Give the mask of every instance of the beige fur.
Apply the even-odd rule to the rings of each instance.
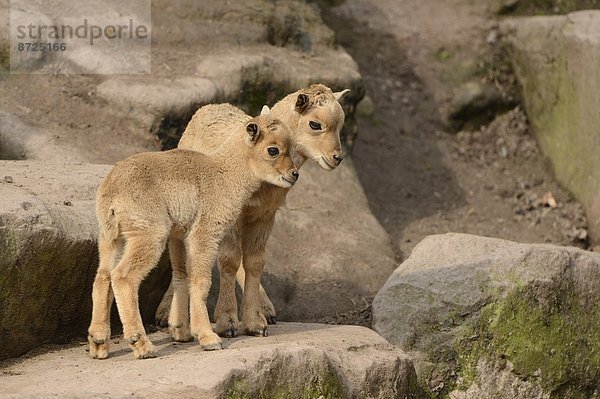
[[[236,124],[234,131],[221,131],[222,150],[213,156],[182,149],[159,153],[144,153],[135,155],[115,165],[98,189],[96,209],[100,232],[99,237],[100,264],[93,288],[93,311],[89,333],[90,355],[95,358],[107,358],[110,335],[109,314],[113,291],[123,325],[124,337],[130,344],[136,358],[155,357],[154,348],[145,333],[138,307],[138,291],[140,283],[156,264],[167,242],[182,244],[178,251],[170,251],[174,267],[176,294],[173,301],[176,309],[186,308],[184,314],[173,312],[172,317],[176,332],[181,337],[196,336],[205,350],[221,349],[221,340],[211,329],[206,306],[206,299],[211,281],[210,274],[223,235],[238,218],[243,205],[260,186],[264,182],[284,188],[290,188],[299,176],[293,162],[289,128],[271,116],[261,116],[253,119],[246,118],[242,124]],[[188,285],[191,322],[188,322]]]
[[[272,228],[276,211],[284,203],[288,190],[264,182],[246,205],[234,228],[228,231],[221,244],[219,255],[220,284],[219,297],[215,313],[217,323],[216,330],[220,336],[236,336],[239,325],[235,292],[235,278],[238,271],[238,280],[243,288],[242,319],[245,332],[252,335],[267,335],[267,322],[275,323],[275,309],[259,282],[265,262],[265,247]],[[294,161],[299,168],[308,157],[314,160],[324,169],[333,170],[342,161],[342,155],[339,134],[344,122],[344,113],[338,101],[348,90],[334,93],[324,85],[313,85],[287,96],[275,105],[270,114],[279,119],[290,128],[295,141],[298,145],[298,156]],[[228,104],[205,106],[198,110],[188,125],[178,147],[212,154],[226,150],[221,142],[223,136],[250,118],[242,111]],[[157,315],[164,314],[172,291],[173,298],[169,318],[173,339],[178,340],[190,339],[172,327],[181,324],[184,311],[186,290],[176,272],[185,267],[174,263],[173,283],[162,302]],[[172,261],[184,259],[178,254],[182,249],[182,244],[171,241],[170,248]],[[311,129],[310,121],[321,124],[321,130]],[[244,269],[238,268],[241,261]]]

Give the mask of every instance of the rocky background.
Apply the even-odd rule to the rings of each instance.
[[[162,343],[159,359],[145,361],[143,385],[132,375],[125,383],[109,388],[91,380],[96,363],[85,357],[83,347],[41,349],[44,355],[0,363],[0,395],[74,394],[85,391],[99,396],[192,394],[219,397],[533,398],[592,398],[600,396],[600,254],[600,154],[599,112],[600,6],[596,1],[468,0],[226,1],[152,1],[152,75],[134,76],[95,75],[102,56],[73,57],[52,75],[8,74],[8,1],[1,0],[0,11],[0,359],[13,358],[39,346],[81,339],[89,322],[91,285],[97,264],[94,191],[112,163],[133,153],[173,148],[194,111],[205,103],[229,101],[256,115],[261,106],[314,81],[352,90],[344,105],[347,117],[342,140],[352,159],[330,174],[308,164],[278,218],[269,246],[264,282],[281,320],[371,326],[383,339],[370,329],[303,324],[274,325],[271,338],[240,338],[226,342],[226,350],[216,355],[200,353],[194,345],[172,345],[160,332],[152,338]],[[142,313],[149,325],[170,276],[166,258],[142,286]],[[105,365],[117,375],[127,369],[128,351],[119,350]],[[196,362],[215,372],[212,379],[194,380]]]

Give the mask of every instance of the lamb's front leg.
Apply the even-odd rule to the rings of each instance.
[[[206,303],[211,283],[211,278],[212,266],[216,257],[218,248],[218,240],[200,231],[193,231],[188,235],[187,242],[188,253],[186,261],[190,294],[190,308],[191,330],[193,336],[197,337],[200,344],[204,350],[215,350],[222,349],[222,342],[220,337],[212,331],[208,314]]]
[[[224,337],[235,337],[239,328],[238,311],[236,293],[236,273],[240,266],[242,254],[241,241],[238,231],[238,225],[229,231],[221,242],[219,250],[219,261],[220,283],[218,300],[215,308],[216,330],[217,334]]]
[[[245,332],[250,335],[263,336],[267,336],[267,320],[262,306],[260,290],[261,285],[260,282],[266,258],[266,247],[268,238],[272,230],[274,219],[274,214],[254,223],[245,225],[242,235],[243,266],[245,273],[244,289],[242,303],[242,323]]]

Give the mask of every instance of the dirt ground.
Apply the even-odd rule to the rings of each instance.
[[[485,4],[455,0],[447,1],[442,7],[439,2],[411,0],[397,1],[349,0],[342,5],[324,10],[324,20],[336,31],[337,39],[358,63],[368,95],[372,100],[374,111],[358,116],[359,133],[352,156],[372,211],[390,235],[396,251],[399,264],[426,235],[450,232],[460,232],[532,243],[549,243],[590,248],[593,244],[587,234],[587,219],[580,204],[552,178],[550,168],[530,134],[526,115],[520,106],[499,115],[490,123],[480,128],[454,132],[443,124],[439,110],[444,108],[457,84],[456,79],[443,79],[455,68],[471,59],[485,60],[486,65],[474,75],[475,80],[493,81],[505,95],[518,95],[518,89],[504,58],[494,31],[497,18]],[[350,314],[340,315],[328,322],[370,325],[370,308],[363,306]],[[442,49],[459,61],[445,65],[446,60],[439,56]]]

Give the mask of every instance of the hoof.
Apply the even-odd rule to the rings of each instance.
[[[246,334],[252,336],[266,337],[268,336],[268,332],[266,327],[263,329],[258,329],[246,330]]]
[[[268,315],[267,317],[266,315],[267,323],[270,325],[275,325],[277,323],[276,316],[272,315]]]
[[[221,337],[230,338],[235,338],[237,335],[237,330],[233,328],[222,332],[219,334]]]
[[[142,355],[141,353],[139,357],[136,358],[141,360],[143,359],[147,359],[156,358],[157,356],[157,354],[153,351],[148,352],[143,354]]]
[[[108,357],[109,345],[109,339],[97,338],[91,335],[88,335],[89,348],[89,352],[90,356],[94,359],[105,359]]]
[[[207,335],[201,338],[199,338],[199,342],[203,350],[210,351],[217,350],[221,350],[222,348],[222,342],[218,335],[213,333],[209,334],[211,335]]]
[[[239,325],[239,321],[236,316],[232,315],[228,315],[226,316],[222,316],[217,318],[217,322],[215,328],[215,332],[220,336],[227,338],[233,338],[237,336],[238,329]]]
[[[213,343],[215,344],[203,345],[202,344],[202,349],[206,351],[209,351],[222,350],[223,348],[221,343]]]
[[[157,356],[156,351],[153,345],[146,335],[135,334],[134,336],[129,338],[130,346],[133,351],[135,359],[145,359],[154,358]]]

